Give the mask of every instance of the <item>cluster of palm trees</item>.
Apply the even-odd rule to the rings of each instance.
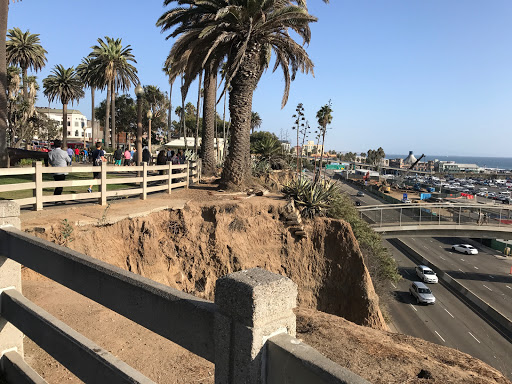
[[[211,0],[207,2],[196,0],[164,0],[164,6],[173,5],[156,22],[163,32],[169,31],[167,38],[176,38],[166,62],[166,70],[171,80],[183,75],[182,94],[186,94],[191,82],[204,71],[204,95],[215,92],[210,89],[216,82],[216,73],[223,67],[225,80],[219,99],[229,90],[230,132],[230,145],[222,173],[221,184],[225,187],[239,188],[245,184],[250,173],[250,136],[253,93],[263,73],[270,63],[271,53],[275,54],[275,64],[273,70],[281,68],[284,74],[285,84],[282,106],[287,102],[290,84],[298,71],[307,73],[313,70],[313,64],[302,46],[310,41],[311,35],[309,24],[317,20],[308,11],[304,0],[277,0],[256,1],[248,0]],[[203,116],[207,116],[207,112],[215,109],[214,97],[204,98]],[[203,118],[203,130],[207,136],[213,129],[207,118]],[[207,154],[203,152],[203,168],[210,169],[210,161]],[[302,45],[298,43],[290,35],[290,30],[303,39]]]

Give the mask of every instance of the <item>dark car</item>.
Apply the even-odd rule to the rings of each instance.
[[[357,206],[361,206],[361,202],[360,201],[356,201],[355,204]]]

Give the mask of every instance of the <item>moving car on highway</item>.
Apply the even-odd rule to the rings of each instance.
[[[429,288],[425,284],[421,282],[412,282],[412,283],[409,289],[410,294],[415,298],[418,304],[435,304],[436,299]]]
[[[417,275],[423,282],[428,283],[438,283],[438,278],[436,274],[433,270],[428,267],[424,265],[418,265],[415,269]]]
[[[455,244],[457,245],[453,245],[451,249],[454,251],[455,251],[469,255],[470,254],[478,254],[478,250],[472,246],[468,244]]]
[[[358,197],[364,197],[365,196],[364,192],[360,191],[358,191],[357,194]]]

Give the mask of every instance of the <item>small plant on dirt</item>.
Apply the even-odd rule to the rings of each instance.
[[[118,196],[117,192],[116,194],[112,199],[108,201],[107,205],[104,210],[102,214],[102,217],[98,220],[98,224],[99,226],[103,226],[107,225],[107,216],[111,206],[114,201],[119,200],[123,198],[122,196]]]
[[[75,239],[72,237],[74,229],[67,219],[62,219],[60,227],[60,231],[57,237],[58,243],[61,245],[66,246]]]
[[[245,230],[245,225],[244,221],[238,218],[236,218],[228,225],[228,229],[232,232],[239,232]]]

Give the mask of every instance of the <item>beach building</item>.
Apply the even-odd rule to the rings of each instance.
[[[90,121],[78,110],[70,109],[69,108],[67,116],[67,127],[68,141],[73,142],[73,141],[82,142],[84,141],[84,135],[86,142],[90,142],[92,138],[92,130]],[[36,107],[36,111],[39,113],[44,114],[50,119],[54,120],[59,123],[60,130],[62,127],[62,109],[58,109],[41,107]]]

